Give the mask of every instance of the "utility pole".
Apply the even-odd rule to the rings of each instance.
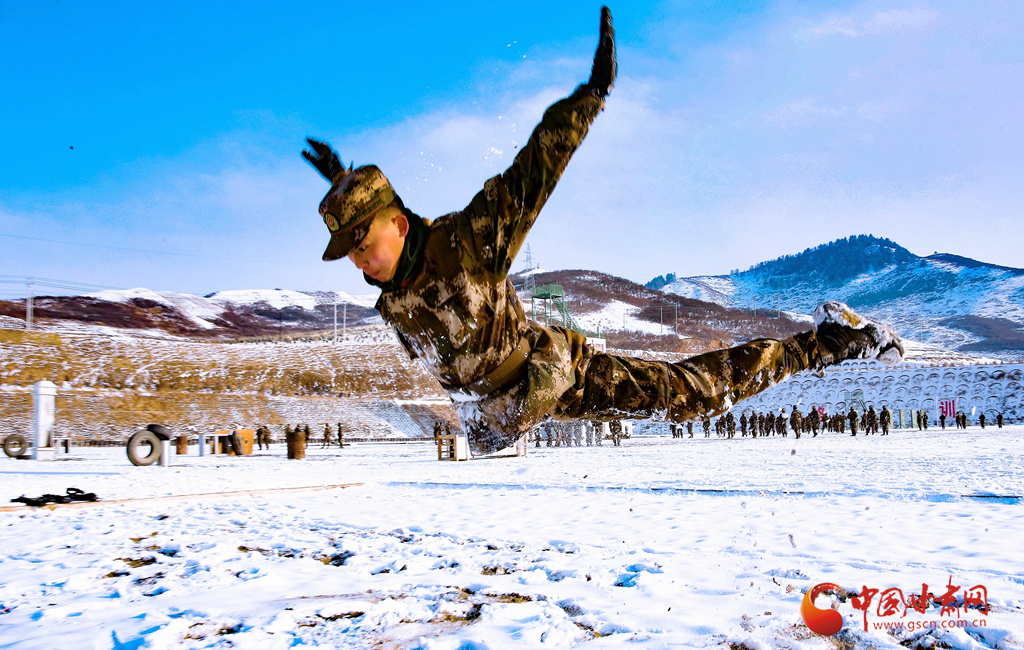
[[[335,294],[335,298],[333,306],[333,343],[337,345],[337,297]]]
[[[678,336],[679,332],[678,331],[678,304],[674,304],[675,309],[675,313],[674,330],[676,335]]]
[[[343,337],[342,335],[343,340],[347,340],[347,303],[344,303],[343,308]]]
[[[26,280],[27,288],[26,317],[26,330],[32,330],[33,320],[33,311],[34,307],[33,302],[32,281],[32,277],[27,277]]]

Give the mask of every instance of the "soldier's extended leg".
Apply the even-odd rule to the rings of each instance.
[[[557,415],[587,416],[611,419],[617,417],[652,418],[683,422],[695,417],[706,417],[724,413],[738,403],[805,369],[819,370],[847,359],[878,358],[888,363],[898,362],[904,353],[899,338],[891,328],[858,315],[841,303],[826,302],[815,311],[816,330],[798,334],[785,340],[759,339],[733,348],[706,353],[677,363],[657,362],[605,354],[593,354],[586,369],[582,389],[568,390],[559,401]]]

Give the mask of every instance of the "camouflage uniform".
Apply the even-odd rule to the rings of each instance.
[[[398,272],[387,284],[365,279],[383,289],[376,307],[413,358],[419,358],[451,397],[475,454],[487,454],[508,446],[545,418],[614,420],[623,417],[680,421],[722,414],[736,403],[758,393],[821,360],[813,331],[784,340],[759,339],[731,349],[710,352],[673,364],[595,353],[581,333],[559,327],[545,327],[529,321],[506,273],[569,160],[604,104],[604,99],[583,87],[550,107],[507,172],[489,179],[465,209],[428,221],[406,210],[410,226]],[[518,369],[496,386],[490,377],[516,354],[526,357]]]

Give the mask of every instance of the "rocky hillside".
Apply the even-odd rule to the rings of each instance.
[[[320,435],[324,423],[341,424],[350,437],[396,437],[429,435],[435,419],[455,420],[455,414],[439,385],[418,363],[413,363],[385,325],[365,326],[348,331],[346,339],[335,342],[332,336],[294,336],[282,340],[236,343],[197,339],[147,336],[145,331],[93,326],[87,330],[48,325],[45,331],[0,329],[0,434],[29,433],[31,422],[31,384],[45,379],[58,385],[56,434],[81,439],[121,440],[148,423],[160,423],[177,430],[207,431],[269,425],[278,436],[286,424],[309,423],[313,435]]]
[[[927,257],[918,257],[890,240],[863,235],[831,242],[795,255],[782,257],[727,276],[701,276],[675,279],[660,290],[670,295],[711,302],[727,308],[761,312],[782,310],[808,314],[823,299],[840,299],[863,312],[893,324],[906,337],[948,349],[983,354],[1009,360],[1024,359],[1024,270],[999,266],[941,252]]]
[[[105,291],[84,296],[40,296],[33,300],[33,319],[44,324],[58,322],[108,326],[116,328],[160,331],[177,336],[204,338],[230,338],[281,337],[287,334],[333,329],[335,322],[340,330],[347,326],[357,326],[381,321],[373,306],[375,297],[328,292],[309,293],[282,289],[219,292],[203,297],[165,291],[155,291],[140,288],[120,291]],[[0,301],[0,318],[7,317],[8,327],[15,325],[10,319],[25,321],[26,301]]]
[[[621,350],[674,352],[681,354],[692,354],[760,337],[785,337],[808,327],[807,320],[789,314],[763,313],[755,315],[745,310],[726,307],[715,303],[657,291],[624,279],[594,271],[580,270],[534,273],[534,286],[558,285],[562,287],[565,301],[576,321],[586,330],[606,338],[608,347]],[[512,278],[527,311],[535,320],[563,326],[563,320],[549,301],[534,299],[526,288],[526,276],[517,275]]]

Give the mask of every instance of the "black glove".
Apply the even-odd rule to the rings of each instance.
[[[310,147],[314,150],[315,154],[306,149],[302,151],[303,157],[322,175],[330,182],[340,173],[345,170],[344,166],[339,159],[337,155],[329,145],[311,138],[307,138]]]
[[[601,21],[598,47],[594,59],[590,78],[586,85],[588,89],[599,97],[604,97],[608,95],[615,81],[617,70],[615,47],[615,36],[610,9],[606,6],[601,9]]]

